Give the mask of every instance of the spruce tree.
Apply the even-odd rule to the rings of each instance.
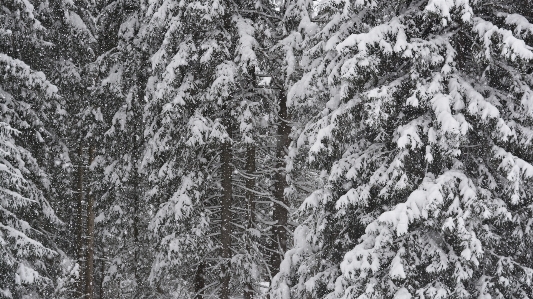
[[[318,16],[327,19],[306,54],[308,63],[300,84],[313,92],[295,94],[302,101],[309,94],[323,109],[300,138],[302,148],[309,147],[309,164],[323,173],[323,187],[313,193],[303,204],[309,218],[297,229],[295,246],[287,255],[276,294],[283,298],[295,294],[317,298],[524,298],[531,297],[530,232],[529,228],[532,166],[531,161],[531,61],[533,57],[527,1],[505,2],[434,1],[383,1],[327,2],[320,6]]]
[[[149,51],[140,34],[144,11],[140,3],[127,1],[103,1],[96,4],[100,12],[96,24],[98,35],[99,50],[97,59],[89,65],[90,75],[94,82],[91,88],[92,105],[87,111],[88,118],[94,115],[95,119],[87,121],[86,126],[90,125],[91,140],[96,147],[97,155],[91,169],[93,173],[94,191],[97,200],[94,204],[94,229],[92,237],[95,241],[92,281],[94,286],[85,292],[94,296],[126,296],[130,298],[145,298],[153,295],[153,290],[147,281],[153,257],[147,232],[149,214],[153,208],[145,201],[146,181],[140,169],[144,147],[144,130],[143,113],[149,70]]]
[[[223,298],[239,293],[248,297],[260,292],[259,282],[268,277],[264,249],[257,241],[261,230],[268,231],[269,201],[257,204],[269,191],[263,180],[258,179],[257,166],[264,158],[263,151],[265,143],[259,136],[266,136],[271,140],[263,125],[265,118],[261,110],[270,105],[268,92],[259,87],[256,76],[263,68],[258,52],[258,25],[253,20],[255,9],[253,3],[243,2],[236,3],[227,2],[215,3],[189,2],[172,6],[159,6],[149,7],[147,31],[153,36],[165,28],[164,40],[160,41],[161,46],[152,57],[154,75],[149,84],[152,97],[147,104],[148,135],[149,139],[144,162],[149,170],[149,180],[153,189],[149,193],[162,201],[151,225],[160,241],[157,258],[153,268],[152,278],[174,277],[185,287],[189,286],[190,294],[198,298],[214,293]],[[215,10],[202,10],[203,5],[214,6]],[[264,210],[267,217],[257,216]]]
[[[60,266],[61,261],[68,262],[54,241],[54,233],[62,223],[56,216],[50,204],[50,195],[54,194],[50,174],[49,161],[56,161],[55,165],[60,167],[69,161],[64,157],[56,156],[56,149],[61,146],[56,132],[61,129],[60,120],[65,118],[64,102],[58,92],[58,88],[50,82],[42,71],[48,71],[48,64],[54,63],[50,53],[54,46],[47,38],[54,33],[48,31],[42,24],[50,15],[46,5],[25,1],[7,1],[0,4],[0,105],[0,279],[0,298],[20,298],[24,296],[52,296],[57,278],[64,274]],[[65,270],[69,274],[72,267]]]

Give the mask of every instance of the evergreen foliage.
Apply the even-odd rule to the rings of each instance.
[[[306,70],[294,95],[296,105],[305,105],[310,97],[323,105],[323,110],[300,136],[302,147],[308,144],[309,164],[323,172],[323,186],[307,198],[303,206],[308,216],[296,232],[298,241],[286,257],[285,266],[278,277],[278,294],[281,298],[310,296],[316,298],[525,298],[531,297],[530,234],[529,230],[531,186],[531,66],[532,50],[527,16],[518,14],[530,3],[523,1],[522,6],[502,1],[487,3],[483,1],[358,1],[352,2],[326,2],[319,6],[319,17],[328,19],[306,51]]]
[[[57,118],[63,117],[65,113],[57,87],[50,82],[41,70],[49,56],[47,51],[51,45],[46,40],[47,35],[40,20],[46,16],[46,10],[42,7],[35,9],[34,5],[27,1],[10,1],[1,3],[0,22],[0,83],[0,256],[0,296],[6,298],[18,298],[22,296],[36,294],[43,296],[50,295],[54,289],[54,278],[59,277],[57,268],[60,252],[55,248],[51,234],[56,226],[62,224],[54,212],[46,195],[50,193],[50,181],[45,164],[52,153],[52,147],[57,141],[54,131],[57,126]]]
[[[223,298],[321,299],[346,298],[533,298],[532,232],[533,172],[533,3],[528,0],[322,0],[259,1],[192,0],[4,0],[0,4],[0,298]]]

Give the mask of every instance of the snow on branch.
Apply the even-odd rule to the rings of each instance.
[[[58,88],[47,80],[44,74],[45,73],[32,71],[30,67],[22,61],[17,59],[14,59],[7,55],[0,52],[0,74],[5,76],[6,75],[11,77],[11,80],[15,80],[20,83],[23,83],[27,88],[34,89],[42,90],[48,97],[53,98],[58,97]]]
[[[529,46],[521,39],[516,38],[510,30],[500,28],[490,22],[478,17],[473,19],[474,27],[474,31],[479,35],[482,40],[485,51],[484,52],[485,59],[492,60],[491,49],[493,46],[497,46],[502,49],[499,54],[503,57],[514,61],[518,58],[529,61],[533,59],[533,48]],[[496,35],[499,39],[497,45],[493,45],[494,37]]]

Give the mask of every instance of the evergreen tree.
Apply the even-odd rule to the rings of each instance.
[[[99,2],[102,7],[96,24],[101,52],[90,68],[95,83],[92,87],[93,105],[89,112],[100,117],[92,129],[94,143],[104,142],[96,149],[98,154],[92,167],[95,181],[101,182],[95,188],[96,197],[94,219],[95,258],[93,280],[95,286],[89,291],[92,295],[135,298],[144,298],[151,295],[152,289],[147,282],[152,260],[152,254],[146,229],[152,209],[144,199],[146,180],[140,170],[141,156],[144,149],[144,135],[143,109],[147,82],[149,74],[148,57],[143,39],[139,35],[143,11],[140,3],[127,1]]]
[[[271,87],[274,91],[275,102],[272,117],[275,121],[275,149],[273,171],[274,169],[272,200],[273,204],[272,219],[274,224],[272,225],[269,246],[270,255],[269,262],[271,278],[279,272],[281,261],[291,241],[292,229],[290,223],[290,215],[294,209],[305,185],[313,185],[314,181],[297,171],[293,171],[296,150],[292,140],[300,129],[300,125],[306,117],[298,114],[291,104],[290,91],[301,75],[301,69],[299,65],[304,44],[307,37],[313,34],[317,27],[311,20],[312,2],[308,1],[285,1],[279,3],[269,12],[272,16],[270,22],[275,22],[272,31],[270,40],[272,44],[269,53],[269,65],[267,69],[271,77]]]
[[[260,179],[256,166],[266,159],[264,152],[266,142],[258,136],[273,139],[265,126],[268,118],[260,111],[270,105],[269,91],[259,87],[256,75],[263,67],[256,51],[259,47],[259,24],[253,21],[254,14],[262,8],[251,3],[209,2],[189,2],[181,4],[158,4],[148,9],[148,37],[167,28],[160,47],[152,58],[154,75],[148,82],[152,98],[148,101],[146,118],[148,122],[147,135],[149,139],[144,161],[152,188],[149,194],[163,200],[151,225],[160,239],[160,247],[151,277],[160,280],[170,278],[190,289],[190,296],[202,297],[212,293],[219,293],[221,298],[226,298],[232,293],[244,293],[246,297],[260,292],[259,284],[267,274],[264,245],[256,242],[262,230],[268,231],[270,201],[261,201],[261,197],[269,194],[267,182]],[[215,9],[204,10],[204,4]]]
[[[59,166],[56,158],[49,162],[48,171],[51,177],[51,203],[58,217],[65,222],[56,233],[54,237],[64,257],[72,269],[70,274],[60,278],[56,290],[55,297],[69,298],[80,296],[84,290],[86,249],[85,242],[86,229],[85,199],[89,198],[86,184],[88,180],[87,171],[88,157],[87,146],[84,142],[87,131],[84,127],[83,115],[84,107],[88,104],[90,83],[86,70],[87,64],[94,59],[96,45],[95,30],[89,2],[85,1],[74,2],[62,0],[50,2],[47,8],[47,18],[42,20],[43,26],[47,27],[48,37],[53,46],[49,54],[51,58],[45,72],[50,80],[56,84],[64,100],[65,117],[55,132],[60,142],[56,145],[55,157],[60,157],[65,161]],[[72,275],[76,276],[73,282]]]
[[[532,236],[533,118],[533,4],[528,0],[394,0],[314,1],[80,0],[6,0],[0,6],[0,298],[264,298],[533,298]]]
[[[311,92],[296,94],[298,100],[309,94],[325,109],[301,136],[302,148],[309,144],[309,163],[323,172],[323,187],[312,194],[304,203],[309,218],[297,229],[295,246],[287,255],[276,294],[287,299],[290,293],[319,298],[526,298],[531,296],[530,232],[529,228],[532,168],[531,164],[531,47],[528,0],[516,4],[505,1],[490,2],[444,1],[431,0],[422,2],[387,1],[325,2],[317,15],[328,19],[307,52],[306,72],[299,84]]]
[[[58,92],[58,88],[50,82],[41,70],[48,70],[47,64],[53,61],[49,53],[53,46],[47,39],[51,34],[43,25],[42,21],[49,17],[47,6],[27,1],[3,1],[0,8],[0,89],[0,190],[0,298],[20,298],[24,296],[52,296],[57,278],[61,278],[62,273],[59,263],[65,257],[55,243],[53,234],[56,228],[62,224],[55,214],[49,202],[49,196],[54,194],[47,162],[56,161],[55,166],[64,165],[66,161],[55,155],[54,149],[58,147],[57,129],[61,129],[59,120],[65,117],[64,103]]]

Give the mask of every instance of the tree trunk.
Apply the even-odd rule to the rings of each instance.
[[[286,150],[290,143],[289,135],[291,130],[288,124],[288,115],[286,103],[286,95],[282,94],[280,97],[278,117],[278,126],[276,152],[276,167],[274,197],[277,202],[274,203],[273,220],[276,222],[272,228],[272,240],[270,246],[270,268],[272,276],[276,275],[279,271],[281,260],[287,248],[287,234],[286,227],[288,219],[287,201],[284,195],[284,191],[287,185],[285,172],[286,162],[285,163]]]
[[[136,120],[133,124],[134,133],[131,140],[132,150],[132,161],[134,166],[130,181],[130,186],[132,192],[131,197],[133,200],[133,239],[134,261],[133,268],[135,282],[137,290],[139,289],[139,285],[143,285],[145,283],[139,277],[140,267],[142,267],[139,259],[141,258],[140,252],[141,250],[140,234],[139,229],[142,225],[140,222],[141,204],[141,192],[142,194],[141,181],[138,165],[140,164],[142,153],[143,134],[144,128],[141,122]],[[148,56],[145,52],[141,52],[140,55],[141,64],[137,76],[137,99],[136,103],[132,103],[132,107],[137,119],[142,119],[142,111],[143,103],[145,99],[148,76],[151,65],[149,62]]]
[[[251,229],[255,227],[255,199],[254,192],[255,186],[256,158],[255,145],[251,144],[247,146],[246,159],[246,175],[248,176],[246,179],[246,187],[247,189],[246,194],[248,215],[248,219],[247,228]],[[249,276],[245,286],[244,295],[244,299],[252,299],[254,294],[253,287],[253,283],[250,276]],[[250,256],[252,253],[252,249],[251,242],[253,241],[251,235],[248,235],[247,242],[247,251]]]
[[[84,299],[93,299],[94,279],[94,222],[95,218],[94,211],[94,194],[92,188],[89,188],[87,200],[87,247],[86,268],[85,275],[86,273],[85,284],[85,295]],[[95,151],[94,146],[90,146],[89,151],[89,160],[88,165],[90,166],[94,160]]]
[[[83,183],[84,170],[83,159],[83,149],[81,141],[78,150],[78,163],[76,188],[78,193],[77,200],[77,209],[78,225],[76,245],[77,255],[77,259],[80,267],[79,270],[79,279],[77,285],[78,295],[81,296],[84,292],[83,276],[82,274],[84,254],[83,234],[84,230],[83,213],[83,196],[84,192]]]
[[[221,242],[222,246],[221,255],[222,263],[221,272],[221,282],[220,299],[228,299],[230,294],[229,284],[230,282],[230,270],[231,248],[231,225],[232,185],[232,150],[230,141],[225,141],[222,146],[222,151],[221,155],[222,165],[221,169],[222,173],[222,183],[223,191],[221,207]],[[230,126],[227,126],[227,130],[230,131]]]
[[[138,288],[139,284],[145,283],[139,279],[139,268],[140,262],[139,260],[140,256],[139,252],[140,250],[139,245],[140,247],[139,236],[139,215],[138,217],[139,211],[139,193],[137,173],[133,174],[134,178],[133,182],[134,184],[132,189],[134,191],[132,195],[133,201],[133,224],[132,222],[133,230],[133,247],[134,255],[133,268],[133,272],[136,288]]]
[[[204,295],[205,281],[205,276],[204,270],[205,272],[205,264],[206,263],[202,262],[198,265],[195,277],[194,286],[195,284],[195,299],[203,299]]]
[[[105,268],[105,255],[103,255],[102,258],[100,265],[100,269],[101,277],[99,287],[99,299],[104,299],[103,284],[105,276],[105,272],[104,274]]]
[[[132,237],[133,237],[131,250],[133,251],[133,258],[132,265],[133,269],[134,287],[133,293],[137,298],[137,294],[140,293],[145,282],[141,279],[140,274],[140,269],[142,261],[142,258],[140,253],[141,249],[141,243],[139,240],[139,228],[140,224],[139,216],[140,212],[139,203],[140,199],[139,176],[136,169],[134,168],[130,184],[132,184],[130,197],[133,201],[132,230],[133,228]],[[138,161],[137,159],[134,159],[134,163]]]

